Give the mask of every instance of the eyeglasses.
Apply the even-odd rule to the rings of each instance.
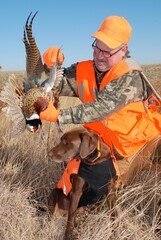
[[[99,54],[101,52],[105,58],[110,58],[111,57],[122,49],[124,46],[119,49],[115,52],[111,54],[109,51],[107,51],[103,50],[96,46],[96,39],[92,44],[92,49],[93,47],[94,51],[97,51],[95,52]]]

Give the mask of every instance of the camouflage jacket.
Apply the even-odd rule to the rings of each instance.
[[[117,111],[122,108],[129,103],[147,99],[150,94],[151,94],[151,90],[146,83],[143,78],[139,71],[131,71],[117,79],[107,84],[103,90],[99,90],[99,86],[103,77],[107,73],[99,73],[94,66],[95,71],[98,88],[98,93],[97,97],[94,102],[84,103],[80,104],[71,108],[61,109],[60,114],[58,119],[60,124],[81,124],[98,121],[104,118],[109,116]],[[61,96],[67,96],[78,97],[77,89],[76,84],[76,64],[74,64],[70,67],[65,69],[65,76],[61,83],[59,91]],[[130,57],[128,53],[125,57]]]

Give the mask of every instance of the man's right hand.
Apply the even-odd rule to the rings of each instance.
[[[44,63],[45,63],[48,69],[50,69],[56,61],[57,59],[57,54],[58,56],[58,65],[62,65],[64,60],[64,55],[59,47],[54,46],[49,48],[44,52],[43,57]],[[59,54],[58,52],[59,50]]]

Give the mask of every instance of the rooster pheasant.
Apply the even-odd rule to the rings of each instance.
[[[11,119],[13,122],[13,134],[17,135],[23,132],[26,128],[30,131],[33,132],[37,131],[38,127],[42,124],[39,118],[39,113],[44,110],[47,106],[52,97],[54,106],[58,108],[58,97],[55,91],[55,95],[53,90],[59,85],[59,83],[63,76],[63,70],[58,64],[58,60],[59,50],[57,55],[57,59],[50,70],[50,72],[48,75],[42,61],[41,55],[36,43],[35,39],[32,34],[32,27],[33,21],[37,13],[37,11],[31,19],[32,12],[28,17],[26,21],[24,32],[23,41],[25,46],[26,56],[26,68],[27,78],[25,81],[19,80],[13,75],[9,76],[9,78],[0,94],[0,100],[6,103],[8,105],[2,109]]]

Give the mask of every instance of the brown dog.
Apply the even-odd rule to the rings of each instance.
[[[64,194],[62,189],[55,188],[51,193],[49,197],[49,213],[56,215],[65,214],[67,211],[68,217],[67,226],[65,235],[65,239],[72,239],[72,232],[74,225],[74,216],[77,209],[79,207],[94,203],[98,201],[102,195],[107,194],[107,202],[110,208],[112,208],[115,201],[115,192],[113,188],[115,186],[116,174],[112,161],[110,157],[110,149],[104,143],[98,135],[91,131],[87,131],[87,130],[83,128],[75,129],[63,135],[60,143],[49,151],[49,156],[56,162],[69,161],[75,158],[81,160],[78,174],[71,174],[70,178],[72,185],[72,190],[67,196]]]
[[[68,214],[67,226],[65,236],[65,240],[72,239],[72,233],[74,226],[74,216],[78,207],[97,202],[103,194],[107,194],[107,202],[111,210],[114,207],[116,200],[115,190],[119,183],[126,185],[134,181],[135,177],[144,169],[151,168],[154,164],[156,170],[157,163],[153,164],[153,162],[149,159],[153,150],[161,139],[160,136],[155,139],[141,150],[138,154],[129,160],[126,159],[117,161],[121,171],[121,164],[126,165],[126,170],[118,180],[117,179],[115,170],[110,155],[110,150],[96,133],[87,130],[83,128],[79,128],[68,132],[63,135],[60,143],[49,151],[49,155],[54,161],[59,162],[65,161],[68,162],[74,158],[81,160],[80,166],[78,174],[71,174],[70,178],[72,185],[72,189],[67,197],[64,193],[62,189],[56,188],[52,191],[49,197],[49,211],[50,215],[58,215],[66,213]],[[112,217],[116,217],[116,212],[114,212]],[[143,154],[147,158],[142,159]],[[91,182],[90,178],[94,179],[94,182]],[[104,190],[99,192],[99,189]]]

